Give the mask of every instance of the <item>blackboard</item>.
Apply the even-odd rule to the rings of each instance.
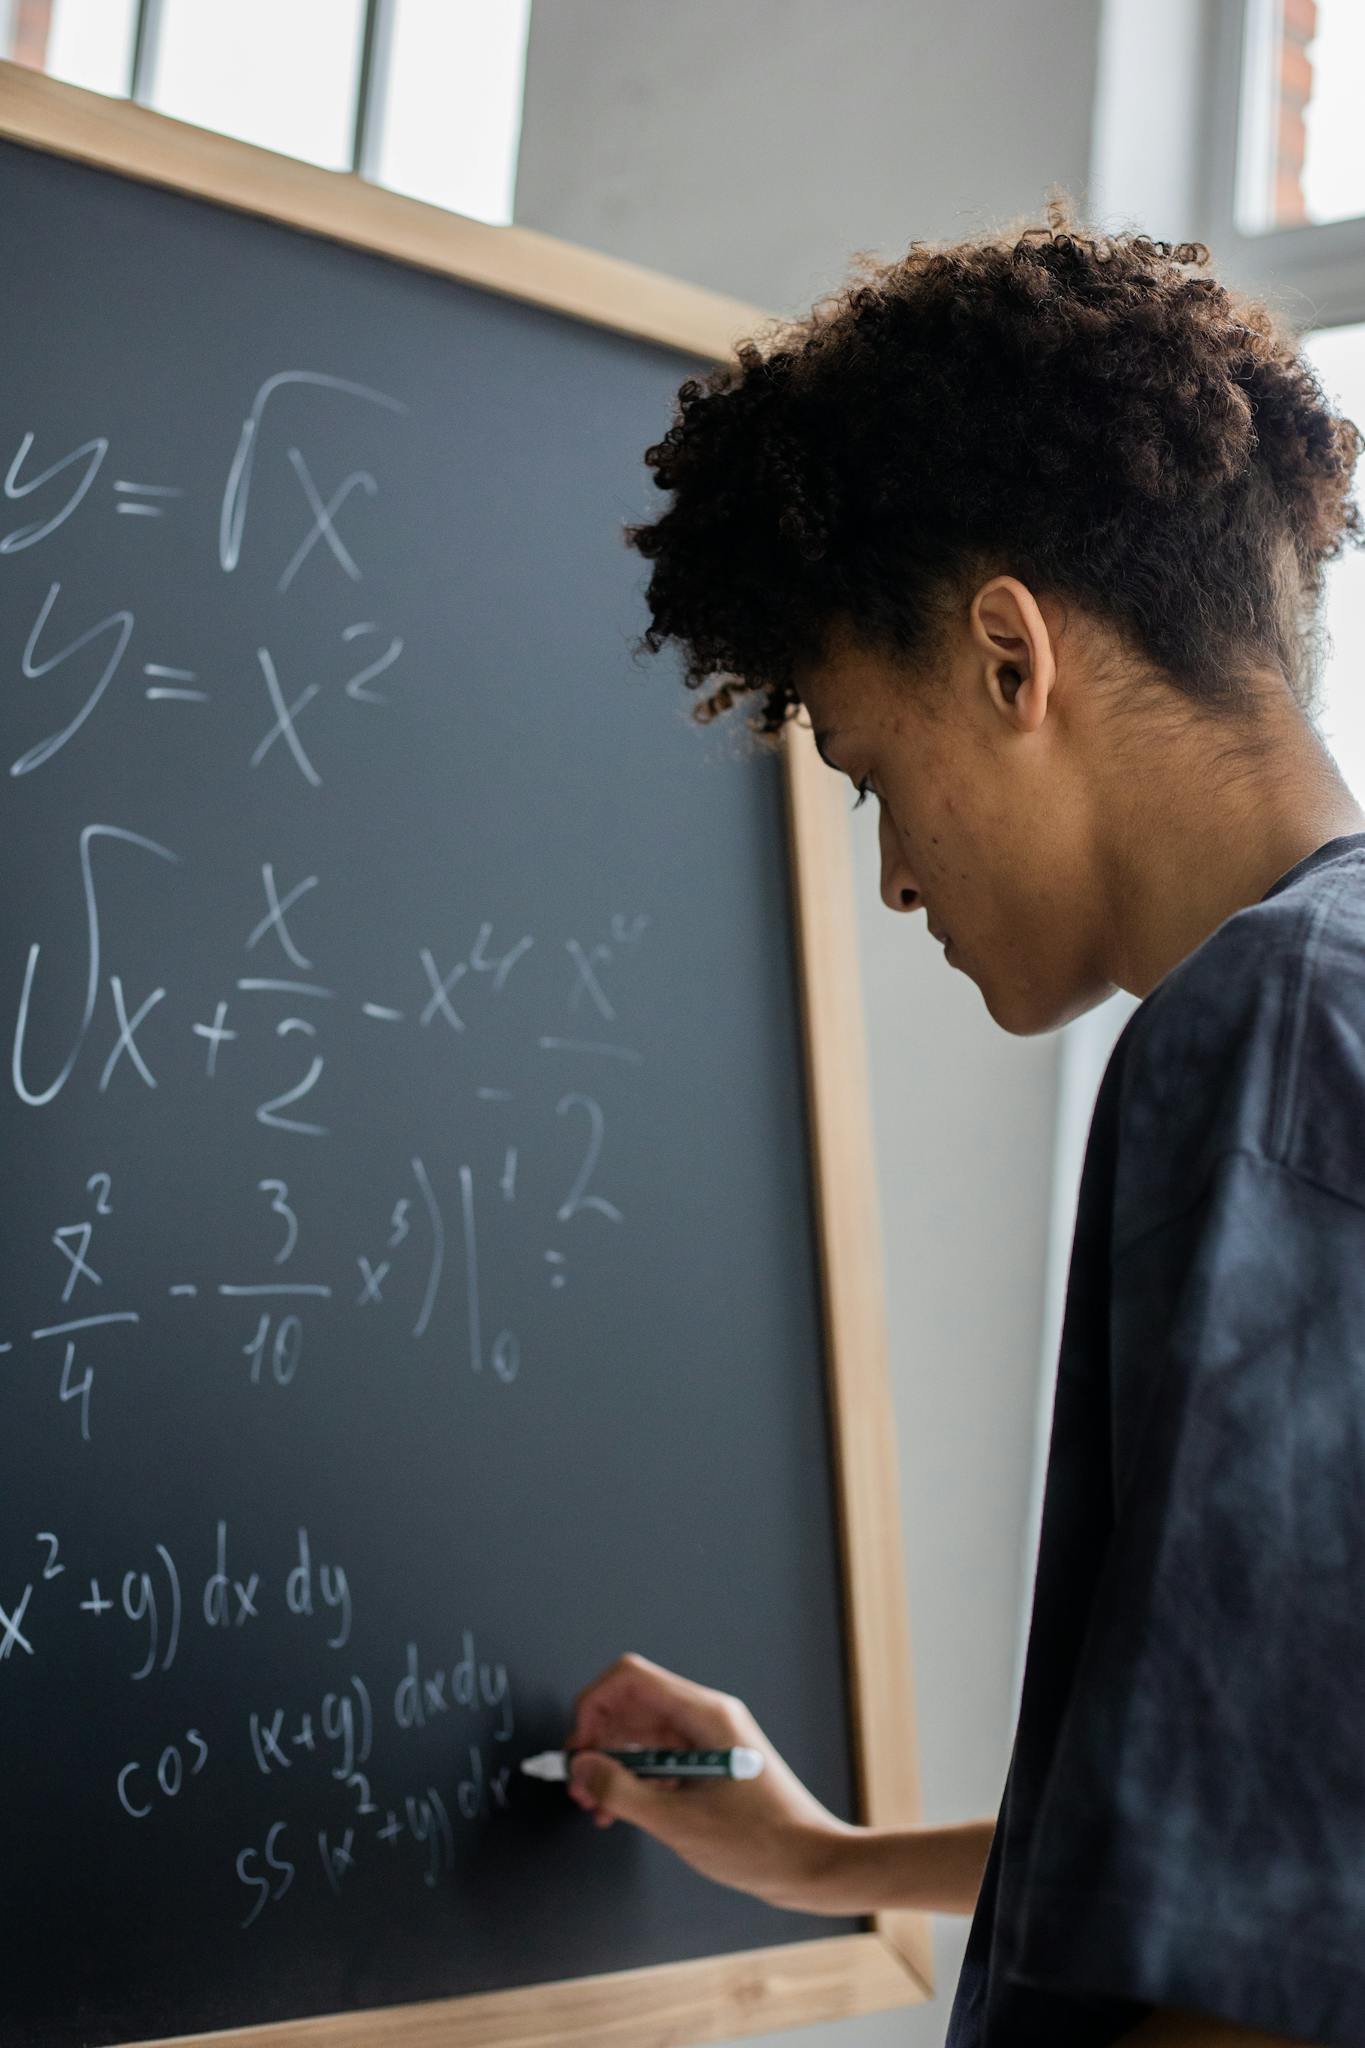
[[[788,1914],[703,1880],[630,1828],[601,1833],[515,1761],[563,1738],[574,1691],[625,1647],[740,1694],[817,1797],[856,1818],[851,1712],[781,766],[722,726],[700,732],[673,671],[632,658],[644,572],[619,530],[650,504],[642,450],[662,431],[687,355],[58,156],[0,143],[0,810],[4,863],[0,998],[8,1073],[0,1093],[0,1803],[7,2042],[111,2043],[478,1993],[848,1934],[869,1923]]]

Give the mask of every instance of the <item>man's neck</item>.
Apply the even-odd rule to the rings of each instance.
[[[1191,783],[1181,763],[1172,779],[1162,780],[1157,762],[1131,806],[1123,846],[1102,863],[1111,878],[1106,893],[1116,954],[1111,976],[1115,984],[1142,998],[1233,912],[1259,900],[1283,874],[1332,838],[1365,830],[1365,814],[1314,731],[1295,710],[1258,768],[1240,769],[1219,785],[1217,769]]]

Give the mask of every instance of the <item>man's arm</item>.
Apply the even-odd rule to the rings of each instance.
[[[822,1829],[813,1837],[811,1860],[792,1902],[803,1910],[836,1915],[863,1914],[898,1908],[969,1916],[974,1910],[996,1823],[992,1817],[939,1827],[884,1828],[842,1825],[833,1831]]]
[[[1152,2012],[1138,2026],[1122,2036],[1115,2048],[1304,2048],[1301,2039],[1249,2029],[1202,2012],[1171,2007],[1161,2007]]]
[[[803,1910],[841,1915],[897,1908],[970,1915],[974,1908],[996,1823],[992,1817],[943,1827],[884,1828],[848,1827],[827,1843],[820,1863],[809,1871],[799,1903]],[[1251,2029],[1201,2011],[1160,2006],[1120,2039],[1115,2048],[1304,2048],[1303,2039]]]

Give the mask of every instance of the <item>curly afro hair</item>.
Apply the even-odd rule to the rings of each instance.
[[[831,628],[931,671],[947,625],[989,573],[1014,573],[1038,593],[1072,600],[1112,629],[1121,648],[1200,706],[1223,712],[1245,702],[1245,671],[1271,665],[1311,714],[1319,685],[1321,569],[1365,532],[1349,487],[1363,439],[1352,421],[1335,415],[1287,327],[1264,305],[1181,267],[1209,261],[1205,245],[1080,232],[1064,187],[1051,186],[1042,227],[1021,218],[977,240],[911,246],[897,262],[854,258],[853,280],[794,323],[776,322],[737,346],[735,359],[681,385],[670,429],[644,458],[671,504],[655,521],[627,526],[624,538],[653,565],[646,592],[652,620],[636,652],[679,644],[688,688],[717,683],[692,714],[705,723],[746,693],[763,693],[753,731],[773,735],[799,703],[793,675],[825,649]]]

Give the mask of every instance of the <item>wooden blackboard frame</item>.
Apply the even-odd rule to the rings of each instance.
[[[908,1827],[922,1818],[894,1432],[887,1361],[884,1290],[847,832],[838,789],[802,721],[782,735],[787,826],[802,1000],[802,1023],[847,1638],[860,1820],[866,1825]],[[0,61],[0,137],[266,218],[707,359],[725,360],[740,336],[760,331],[771,317],[758,308],[524,228],[492,226],[405,198],[346,173],[329,172]],[[212,2041],[221,2048],[649,2048],[716,2040],[916,2003],[934,1992],[930,1916],[903,1909],[876,1914],[871,1931],[459,1998],[175,2037],[175,2048]]]

